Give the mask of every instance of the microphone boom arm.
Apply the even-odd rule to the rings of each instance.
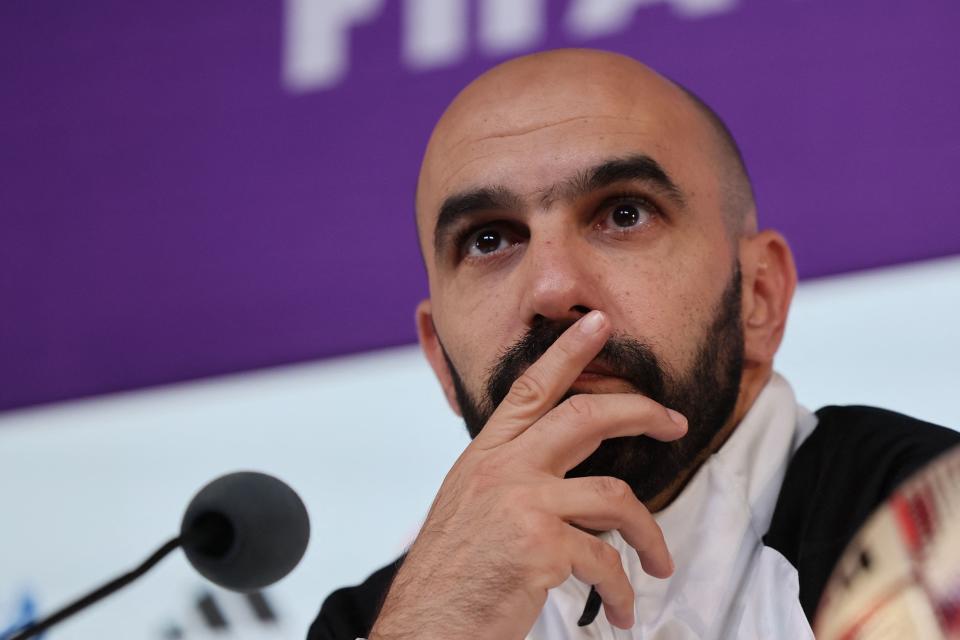
[[[25,640],[36,635],[89,606],[127,585],[144,574],[171,552],[181,546],[181,537],[177,536],[163,545],[140,565],[127,573],[116,578],[90,593],[41,620],[30,624],[1,640]]]

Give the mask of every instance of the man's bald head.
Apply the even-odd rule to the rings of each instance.
[[[691,90],[681,85],[677,84],[703,115],[713,130],[720,148],[721,168],[724,178],[726,202],[725,209],[732,234],[735,238],[745,231],[756,231],[756,205],[751,180],[741,150],[728,126],[714,109]]]
[[[653,508],[666,504],[707,455],[725,439],[772,373],[772,357],[780,341],[795,274],[787,245],[776,232],[757,232],[752,189],[737,146],[720,117],[692,93],[628,57],[599,51],[559,50],[514,59],[483,74],[457,95],[434,129],[423,161],[417,191],[418,225],[431,293],[416,313],[420,340],[452,407],[462,415],[472,435],[478,433],[521,371],[530,366],[569,324],[594,308],[609,317],[614,335],[595,361],[600,373],[583,371],[568,393],[643,394],[689,417],[689,432],[675,447],[646,439],[611,439],[570,473],[621,477]]]
[[[725,123],[713,109],[691,91],[665,78],[636,60],[620,54],[586,49],[562,49],[533,54],[513,59],[491,69],[477,78],[456,96],[435,127],[426,151],[417,190],[417,223],[422,228],[427,206],[435,212],[437,201],[426,196],[451,185],[451,169],[463,173],[451,158],[468,145],[523,135],[537,129],[593,117],[603,118],[646,119],[645,126],[656,127],[658,118],[667,121],[675,131],[684,130],[692,134],[669,142],[693,146],[692,152],[707,156],[723,198],[723,213],[731,239],[757,228],[753,190],[739,147]]]

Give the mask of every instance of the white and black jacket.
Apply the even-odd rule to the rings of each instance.
[[[546,621],[538,637],[594,637],[598,638],[655,637],[671,638],[732,637],[811,637],[806,621],[812,620],[820,595],[842,551],[873,510],[885,500],[900,483],[937,456],[960,443],[960,433],[893,412],[865,406],[829,406],[796,418],[799,425],[792,445],[783,445],[781,468],[766,480],[773,488],[767,514],[752,521],[770,525],[759,533],[752,557],[773,558],[792,574],[783,579],[782,568],[753,568],[762,561],[751,560],[739,570],[751,574],[749,579],[732,576],[727,581],[756,581],[760,597],[769,599],[756,604],[757,596],[730,589],[733,594],[724,605],[728,610],[722,617],[705,617],[702,628],[686,623],[672,630],[662,625],[661,633],[634,636],[595,631],[594,635],[578,636],[566,631],[556,633],[556,621]],[[361,585],[337,590],[327,598],[308,634],[308,640],[352,640],[366,637],[378,613],[380,606],[403,557],[370,575]],[[764,606],[772,600],[788,598],[795,610],[745,621],[730,618],[745,615],[742,611]],[[782,455],[750,444],[746,456]],[[793,403],[791,390],[780,380],[790,394],[767,402]],[[577,616],[563,610],[562,615],[574,631]],[[786,583],[781,591],[770,595],[771,584]],[[753,576],[774,571],[782,574],[767,578]],[[785,625],[783,629],[770,630],[769,626]],[[681,558],[675,552],[679,575]],[[763,392],[776,398],[777,390]],[[669,545],[670,533],[665,529]]]

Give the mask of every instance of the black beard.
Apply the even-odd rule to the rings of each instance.
[[[627,482],[640,501],[649,502],[693,466],[731,416],[738,397],[744,362],[744,340],[741,322],[741,275],[738,262],[714,314],[714,318],[699,345],[693,366],[682,375],[676,376],[663,366],[649,344],[621,334],[612,336],[598,355],[599,360],[644,395],[683,414],[688,420],[688,433],[683,437],[673,442],[661,442],[645,436],[630,436],[605,440],[596,451],[567,473],[567,477],[612,476]],[[507,394],[512,384],[571,325],[554,323],[540,317],[522,338],[505,352],[490,372],[482,402],[476,402],[467,391],[461,377],[444,351],[465,423],[471,438],[476,437]]]

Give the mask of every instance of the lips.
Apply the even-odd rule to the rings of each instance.
[[[631,392],[635,389],[627,380],[614,373],[613,369],[601,363],[592,363],[583,369],[571,386],[571,392],[576,393],[624,393]]]
[[[602,362],[595,360],[582,370],[576,379],[573,386],[582,392],[597,393],[620,393],[637,391],[630,381],[619,374],[611,367]]]
[[[620,377],[612,369],[601,362],[595,360],[588,364],[582,371],[583,374],[590,374],[609,377]]]

